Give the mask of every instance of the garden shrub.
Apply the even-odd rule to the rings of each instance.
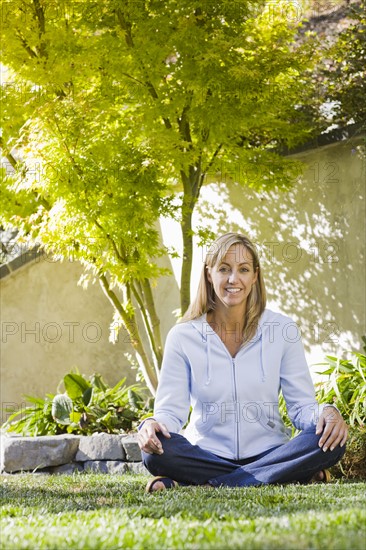
[[[365,353],[350,352],[350,359],[337,358],[333,356],[325,356],[325,362],[319,364],[328,367],[323,371],[318,373],[328,378],[316,384],[316,397],[319,403],[334,403],[340,411],[343,417],[349,426],[349,437],[347,443],[347,450],[342,460],[332,468],[332,474],[337,477],[358,478],[366,479],[366,362]],[[281,414],[286,427],[294,436],[300,432],[293,427],[287,413],[285,400],[280,393],[279,405]]]
[[[144,390],[137,385],[125,386],[125,377],[113,387],[108,386],[99,374],[93,374],[89,380],[77,372],[71,372],[66,374],[60,384],[63,383],[65,389],[64,393],[49,394],[43,399],[30,396],[24,396],[32,405],[11,415],[2,428],[6,431],[30,436],[53,435],[68,433],[87,435],[97,432],[104,432],[113,434],[126,433],[134,430],[143,418],[151,414],[152,406],[152,398],[147,398]]]
[[[326,363],[327,369],[320,374],[329,376],[326,380],[317,384],[317,398],[320,402],[335,403],[349,427],[349,436],[347,444],[347,450],[342,460],[332,468],[332,473],[338,477],[344,476],[348,478],[359,478],[366,479],[366,358],[364,353],[351,352],[351,359],[341,359],[326,355]]]

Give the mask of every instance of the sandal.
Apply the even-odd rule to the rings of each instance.
[[[331,475],[329,470],[327,469],[322,469],[314,475],[311,481],[311,483],[329,483],[331,480]],[[322,478],[320,480],[318,476],[321,474],[322,474]]]
[[[155,489],[154,491],[154,485],[158,482],[162,482],[165,487],[165,489],[170,489],[175,488],[179,486],[178,482],[175,481],[170,478],[162,476],[159,476],[152,478],[147,484],[144,492],[151,493],[164,489]]]

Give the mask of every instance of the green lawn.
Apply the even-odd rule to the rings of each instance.
[[[147,495],[143,492],[147,477],[130,475],[118,476],[83,474],[71,476],[23,475],[1,476],[1,549],[44,549],[70,550],[79,549],[217,549],[290,549],[365,550],[366,539],[365,482],[338,482],[305,486],[295,485],[235,489],[185,488]]]

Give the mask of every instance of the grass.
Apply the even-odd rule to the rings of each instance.
[[[147,477],[135,475],[116,476],[92,474],[80,474],[69,476],[23,475],[1,476],[1,496],[2,500],[0,546],[3,550],[40,549],[68,550],[115,549],[216,549],[282,549],[365,550],[366,537],[365,524],[366,483],[339,481],[330,484],[271,486],[256,488],[217,489],[189,487],[148,495],[143,492]]]

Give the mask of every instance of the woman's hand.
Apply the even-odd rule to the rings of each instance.
[[[316,428],[316,434],[318,435],[322,433],[321,437],[319,441],[319,445],[325,453],[329,448],[331,451],[339,444],[342,448],[345,444],[347,439],[348,431],[347,425],[338,411],[333,406],[329,406],[324,408],[319,418]]]
[[[171,437],[167,428],[164,424],[160,423],[153,419],[147,419],[141,428],[138,433],[138,443],[141,450],[148,454],[163,454],[163,450],[162,445],[160,441],[156,435],[157,432],[161,432],[165,437],[169,438]]]

